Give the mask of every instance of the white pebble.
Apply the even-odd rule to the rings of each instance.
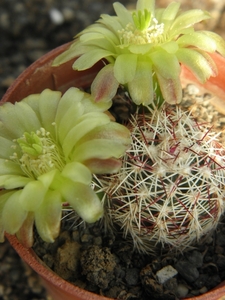
[[[160,284],[162,284],[168,280],[174,277],[178,273],[176,269],[174,269],[171,265],[167,265],[169,266],[166,266],[160,270],[156,273],[157,279]]]
[[[190,95],[197,95],[199,92],[199,88],[196,86],[192,84],[190,84],[187,86],[187,90]]]
[[[51,20],[54,24],[59,25],[63,23],[64,22],[64,18],[62,13],[57,9],[56,8],[52,8],[49,12],[50,18]]]

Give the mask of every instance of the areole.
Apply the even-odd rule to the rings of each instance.
[[[43,89],[48,88],[65,92],[69,87],[74,86],[84,88],[89,86],[98,71],[104,64],[100,62],[89,70],[77,72],[71,69],[72,60],[58,67],[51,67],[53,59],[65,50],[70,44],[65,44],[53,50],[38,60],[26,69],[15,81],[5,94],[1,102],[2,103],[9,101],[13,103],[22,99],[30,94],[36,93],[40,93]],[[110,299],[81,289],[65,281],[43,264],[43,263],[37,256],[32,249],[28,249],[19,243],[16,237],[5,234],[8,240],[23,260],[34,270],[41,276],[43,283],[52,299],[57,300],[104,300]],[[216,95],[215,104],[221,112],[225,111],[225,88],[224,84],[225,72],[225,59],[217,54],[213,54],[213,58],[218,66],[219,74],[216,78],[211,78],[203,87]],[[216,288],[198,297],[188,298],[194,300],[223,300],[225,293],[225,280]],[[192,82],[198,83],[192,74],[184,67],[181,74],[183,83]]]

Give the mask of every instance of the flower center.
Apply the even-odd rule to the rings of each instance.
[[[129,45],[133,44],[137,45],[142,44],[157,43],[155,44],[162,42],[164,30],[164,23],[158,24],[158,20],[155,18],[151,18],[151,13],[146,10],[143,11],[145,12],[137,11],[139,12],[134,12],[132,16],[133,17],[134,25],[130,23],[128,23],[124,29],[118,31],[122,45]]]
[[[62,170],[65,165],[61,149],[54,141],[51,137],[49,132],[44,129],[45,128],[40,128],[40,130],[37,130],[35,134],[34,132],[29,133],[25,132],[22,137],[14,141],[15,143],[15,153],[10,157],[13,161],[18,163],[23,171],[28,177],[36,179],[41,175],[50,171],[54,169]]]

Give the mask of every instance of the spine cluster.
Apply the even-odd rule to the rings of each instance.
[[[126,238],[132,238],[134,246],[138,251],[146,253],[152,252],[158,244],[167,245],[183,250],[213,229],[217,225],[221,215],[224,211],[225,186],[225,149],[217,140],[216,136],[210,129],[206,129],[195,121],[191,115],[184,112],[178,107],[165,106],[158,111],[156,110],[149,114],[143,113],[134,115],[128,126],[132,134],[132,143],[130,148],[124,156],[121,170],[115,175],[96,177],[95,186],[102,195],[106,209],[106,219],[111,221],[113,226],[121,229]]]

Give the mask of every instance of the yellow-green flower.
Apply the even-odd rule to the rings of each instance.
[[[86,222],[93,222],[99,219],[103,213],[103,209],[99,199],[91,188],[92,173],[100,174],[117,172],[121,164],[119,159],[124,153],[130,142],[130,134],[127,128],[115,122],[104,112],[108,107],[109,103],[94,103],[90,95],[83,92],[76,88],[71,88],[62,96],[60,92],[45,89],[41,94],[32,95],[15,104],[6,103],[0,107],[0,185],[1,189],[0,194],[0,239],[2,240],[5,231],[11,234],[16,234],[27,242],[32,234],[33,222],[35,223],[37,230],[44,241],[51,242],[58,236],[61,217],[62,203],[68,202]]]
[[[170,103],[177,103],[181,102],[182,92],[180,78],[180,64],[184,64],[195,74],[199,81],[204,82],[211,76],[216,76],[217,69],[209,53],[217,51],[225,56],[225,43],[221,37],[214,33],[207,31],[195,31],[193,25],[209,18],[209,13],[196,8],[185,12],[180,11],[180,4],[175,2],[170,3],[165,9],[155,9],[155,0],[137,0],[136,11],[129,11],[121,4],[117,2],[113,4],[117,16],[111,16],[103,14],[98,22],[88,27],[79,34],[71,47],[54,61],[54,65],[60,64],[70,59],[80,56],[73,64],[73,68],[77,70],[88,69],[98,61],[104,59],[109,63],[98,74],[92,86],[92,93],[96,101],[108,101],[114,96],[119,84],[125,86],[129,92],[131,97],[136,104],[148,105],[154,100],[155,83],[159,85],[163,98]]]

